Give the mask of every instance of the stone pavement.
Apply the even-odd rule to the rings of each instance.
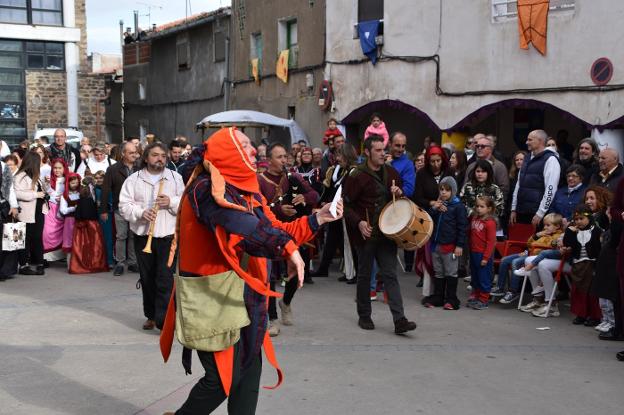
[[[282,328],[282,334],[275,339],[277,354],[285,373],[285,383],[277,391],[261,391],[257,414],[464,414],[598,414],[621,413],[624,364],[615,360],[615,353],[624,347],[624,343],[599,341],[594,329],[572,326],[568,307],[561,306],[562,317],[542,320],[496,304],[485,311],[466,310],[452,311],[423,309],[414,274],[400,277],[407,316],[418,321],[418,329],[408,336],[394,336],[390,312],[382,302],[374,303],[373,316],[377,329],[368,333],[357,328],[353,286],[339,283],[333,278],[319,278],[296,295],[293,304],[296,325]],[[158,350],[158,332],[144,332],[140,292],[134,288],[138,274],[74,276],[67,275],[62,268],[51,268],[45,276],[21,276],[0,284],[0,413],[16,415],[158,414],[178,407],[203,370],[195,356],[193,376],[185,376],[180,363],[180,348],[177,344],[169,364],[163,364]],[[276,374],[266,364],[261,384],[268,385],[275,383]],[[215,414],[226,414],[224,405]],[[535,330],[547,326],[551,330]]]

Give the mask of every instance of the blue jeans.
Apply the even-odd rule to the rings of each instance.
[[[544,250],[539,253],[532,261],[531,263],[535,266],[537,266],[542,260],[547,259],[561,259],[561,254],[559,250],[553,249],[551,250]]]
[[[510,288],[515,291],[514,283],[516,279],[512,272],[524,266],[524,261],[527,256],[520,254],[512,254],[502,258],[499,266],[498,281],[497,285],[500,291],[504,290],[505,284],[511,268],[512,275],[510,281]]]
[[[544,250],[539,253],[530,263],[535,267],[544,259],[560,259],[561,255],[560,251],[555,249],[551,250]],[[510,290],[515,293],[519,293],[521,285],[522,277],[516,275],[512,272],[510,283]],[[524,266],[524,260],[528,257],[524,256],[522,259],[522,263],[515,267],[512,264],[512,270],[518,269]],[[500,272],[499,274],[499,280],[500,282]],[[499,282],[499,287],[501,286]]]
[[[493,270],[493,255],[489,260],[485,266],[481,266],[481,262],[484,254],[471,252],[470,255],[471,283],[473,289],[476,289],[483,293],[490,293],[492,284]]]

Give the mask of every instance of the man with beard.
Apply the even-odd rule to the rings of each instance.
[[[141,170],[130,175],[123,184],[119,198],[119,210],[122,217],[130,223],[130,228],[134,238],[134,245],[140,276],[140,284],[142,289],[144,314],[147,319],[143,326],[143,330],[150,330],[155,327],[162,328],[172,288],[174,263],[169,267],[167,263],[175,229],[177,211],[184,188],[181,175],[165,167],[167,156],[167,149],[160,143],[152,143],[145,148],[141,162]],[[144,252],[148,239],[148,233],[153,236],[151,243],[151,253]]]
[[[77,172],[81,159],[79,151],[66,144],[66,131],[60,128],[55,130],[54,135],[54,142],[49,146],[50,156],[52,160],[59,158],[65,160],[71,172]]]
[[[402,196],[400,176],[394,168],[385,164],[384,139],[377,135],[370,135],[365,142],[365,150],[366,162],[352,171],[347,178],[344,185],[345,215],[350,238],[356,246],[358,258],[357,281],[357,312],[359,316],[358,326],[365,330],[373,330],[375,326],[371,317],[372,312],[370,294],[371,277],[373,262],[377,262],[379,269],[378,276],[383,281],[388,298],[388,304],[393,318],[396,334],[403,334],[416,328],[416,324],[405,317],[400,287],[397,277],[397,244],[381,233],[378,224],[380,214],[384,206],[395,197]]]
[[[319,197],[318,193],[313,190],[309,183],[298,174],[294,173],[287,175],[285,168],[287,160],[287,152],[283,145],[274,142],[267,150],[268,163],[268,170],[258,175],[261,193],[265,197],[277,219],[284,222],[292,222],[298,218],[311,213],[311,209],[318,203]],[[287,282],[283,299],[278,302],[282,313],[282,323],[287,326],[293,324],[291,307],[290,303],[297,289],[297,282],[292,279]],[[280,330],[277,320],[276,300],[272,296],[269,301],[269,334],[276,337]],[[271,273],[271,289],[274,289],[275,280],[280,280],[284,262],[284,261],[274,261]],[[309,251],[301,245],[300,252],[305,264],[305,282],[310,283],[311,279],[309,272]]]
[[[575,158],[572,164],[579,164],[585,168],[585,175],[583,179],[584,184],[588,185],[592,176],[598,172],[599,170],[598,156],[599,152],[597,143],[591,138],[585,138],[578,143],[575,153]]]

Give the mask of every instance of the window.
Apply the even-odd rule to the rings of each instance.
[[[492,0],[492,17],[493,21],[502,21],[506,19],[517,17],[517,0]],[[575,6],[575,0],[550,0],[550,4],[549,8],[551,12],[555,11],[555,12],[559,11],[574,10]]]
[[[213,31],[213,62],[219,62],[224,61],[226,56],[226,33],[223,31]]]
[[[188,33],[183,33],[178,35],[176,41],[177,61],[179,70],[186,69],[190,69],[190,47],[189,42]]]
[[[261,33],[252,33],[250,39],[250,53],[249,76],[253,76],[252,71],[251,60],[258,59],[258,70],[261,74],[263,51],[263,41]]]
[[[299,51],[298,40],[297,19],[288,18],[290,19],[285,19],[278,22],[278,53],[287,49],[289,50],[289,57],[288,68],[296,68],[298,64],[298,55]]]
[[[357,5],[357,19],[358,23],[366,21],[377,20],[381,21],[378,30],[378,35],[384,35],[384,4],[383,0],[358,0]],[[358,39],[359,36],[357,24],[354,24],[354,39]]]
[[[358,22],[374,20],[383,20],[384,16],[384,4],[383,0],[358,0]]]
[[[40,25],[63,26],[62,9],[62,0],[0,0],[0,22],[9,23]]]
[[[0,39],[0,137],[6,137],[8,142],[15,144],[26,137],[26,129],[25,70],[29,69],[52,70],[62,70],[64,66],[64,44],[53,42],[30,42]],[[0,4],[6,4],[8,1],[0,0]],[[38,3],[32,0],[33,4]]]

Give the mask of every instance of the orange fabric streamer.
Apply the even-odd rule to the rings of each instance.
[[[547,41],[547,29],[549,6],[549,0],[517,0],[518,20],[518,25],[520,40],[520,47],[527,50],[530,42],[542,55],[546,55]]]

